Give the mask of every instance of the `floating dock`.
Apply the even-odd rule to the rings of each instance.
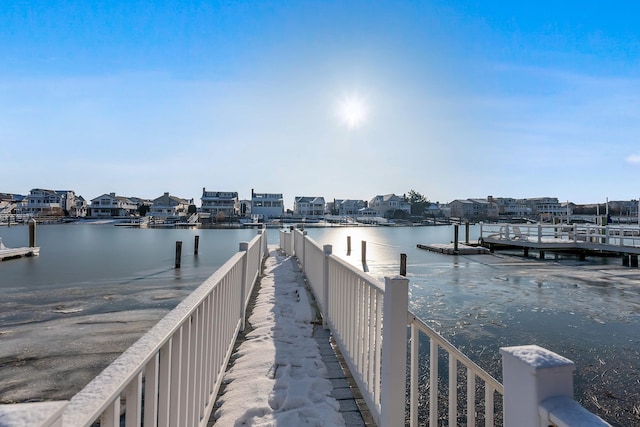
[[[0,250],[0,261],[3,261],[23,257],[35,256],[39,255],[40,247],[30,247],[14,248],[10,248],[2,247]]]
[[[418,248],[434,252],[451,255],[485,254],[489,254],[490,250],[487,248],[479,246],[472,246],[460,243],[459,243],[456,251],[454,243],[446,244],[439,244],[435,243],[430,245],[417,244]]]

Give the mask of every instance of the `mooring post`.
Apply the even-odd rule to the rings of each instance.
[[[366,241],[363,240],[361,243],[361,260],[364,268],[365,265],[366,267]]]
[[[456,254],[459,250],[459,242],[458,244],[459,236],[459,226],[460,225],[456,224],[454,226],[454,251]]]
[[[350,256],[351,250],[351,236],[347,236],[347,256]]]
[[[406,264],[407,256],[405,253],[401,253],[400,256],[400,275],[404,277],[406,277]]]
[[[181,257],[182,245],[182,241],[176,241],[175,252],[175,269],[179,269],[181,265]]]
[[[466,221],[465,224],[465,244],[467,244],[468,246],[470,239],[470,225],[469,221]]]
[[[194,245],[194,255],[198,255],[199,245],[199,235],[197,235],[195,236]]]
[[[28,222],[29,234],[29,247],[35,247],[36,245],[36,222],[34,218],[30,218]]]

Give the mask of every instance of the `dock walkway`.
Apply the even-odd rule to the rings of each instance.
[[[358,390],[340,359],[340,354],[332,344],[330,331],[323,328],[314,304],[295,259],[270,248],[270,253],[264,264],[263,277],[251,297],[246,328],[237,343],[213,412],[208,425],[259,425],[274,423],[288,425],[362,426],[373,425],[365,411],[361,413],[360,408],[365,406],[363,401],[358,399]]]

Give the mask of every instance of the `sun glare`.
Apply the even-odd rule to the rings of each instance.
[[[362,125],[366,118],[367,111],[364,102],[360,99],[356,97],[349,97],[342,100],[339,107],[339,114],[343,122],[350,128],[356,128]]]

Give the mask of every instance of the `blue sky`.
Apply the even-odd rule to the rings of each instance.
[[[550,196],[581,203],[636,199],[640,196],[640,29],[636,21],[640,8],[635,2],[477,1],[372,1],[177,2],[27,0],[0,5],[0,192],[28,193],[31,188],[72,189],[89,200],[104,193],[154,198],[166,192],[198,201],[203,189],[237,192],[247,198],[251,191],[284,193],[287,208],[297,195],[368,199],[378,194],[418,191],[433,201],[448,202],[457,198],[499,196],[516,198]],[[340,106],[358,105],[360,121],[350,124]]]

